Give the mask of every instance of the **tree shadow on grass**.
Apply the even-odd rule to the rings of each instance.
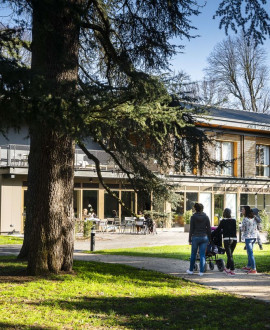
[[[12,256],[7,256],[3,257],[0,257],[0,279],[1,281],[1,277],[14,276],[25,276],[27,275],[26,272],[27,263],[23,261],[17,260],[16,257]]]
[[[85,318],[97,317],[101,316],[104,321],[104,325],[106,325],[106,319],[117,319],[117,326],[133,329],[160,329],[167,328],[171,329],[206,328],[242,328],[244,324],[248,324],[249,328],[256,328],[263,327],[270,322],[270,316],[269,305],[261,302],[257,302],[232,296],[213,295],[210,294],[206,295],[187,295],[175,297],[164,295],[155,295],[151,297],[95,297],[85,296],[71,300],[48,300],[37,303],[30,303],[31,305],[44,306],[52,308],[57,305],[60,309],[71,311],[85,311]]]
[[[0,329],[11,330],[17,330],[22,329],[38,330],[45,329],[44,327],[38,326],[25,325],[21,324],[16,324],[0,322]],[[46,327],[46,330],[51,330],[56,329],[51,327]]]

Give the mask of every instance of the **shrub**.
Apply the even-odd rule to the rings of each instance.
[[[189,211],[184,212],[183,217],[185,225],[186,224],[190,224],[190,219],[193,214],[192,210],[187,210]]]
[[[89,237],[90,235],[91,229],[93,225],[93,221],[84,221],[84,237]]]
[[[262,230],[264,231],[268,231],[270,229],[269,218],[268,214],[267,214],[266,210],[261,210],[259,214],[262,220],[261,226],[262,224]]]

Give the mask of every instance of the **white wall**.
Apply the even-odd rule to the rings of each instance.
[[[13,230],[22,232],[22,190],[21,181],[14,179],[2,179],[1,194],[1,232],[9,232]]]

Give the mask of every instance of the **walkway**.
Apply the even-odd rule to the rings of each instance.
[[[235,277],[230,277],[225,274],[218,271],[215,266],[213,271],[209,270],[201,277],[195,273],[189,276],[186,272],[190,262],[181,260],[165,258],[130,257],[128,256],[91,254],[77,253],[74,254],[74,259],[79,260],[121,264],[143,269],[158,271],[167,274],[182,278],[223,291],[234,294],[240,295],[265,301],[266,302],[270,302],[270,275],[262,274],[257,274],[249,275],[242,271],[237,269]]]
[[[114,255],[86,254],[81,251],[90,249],[90,242],[89,241],[76,241],[75,246],[74,259],[79,260],[121,264],[144,269],[157,271],[179,277],[220,290],[234,294],[245,296],[270,302],[270,275],[262,274],[248,275],[241,270],[236,270],[236,277],[229,277],[224,273],[219,272],[215,266],[213,271],[209,270],[201,278],[197,274],[191,275],[186,274],[186,268],[187,270],[190,262],[175,259],[161,258],[131,257]],[[188,234],[179,229],[169,230],[164,229],[163,231],[159,231],[158,235],[119,234],[115,233],[97,234],[96,239],[96,250],[108,249],[125,247],[148,246],[175,245],[187,244]],[[0,255],[17,255],[20,249],[20,245],[2,245],[0,248]]]

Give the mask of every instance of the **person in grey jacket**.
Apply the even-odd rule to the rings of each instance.
[[[189,269],[187,271],[188,274],[193,274],[194,267],[196,259],[197,251],[199,247],[200,261],[200,270],[199,275],[202,276],[204,272],[205,266],[205,256],[206,248],[211,239],[211,230],[209,217],[203,212],[203,205],[200,203],[195,203],[194,208],[196,212],[191,216],[189,238],[189,242],[192,246],[191,250],[190,265]]]

